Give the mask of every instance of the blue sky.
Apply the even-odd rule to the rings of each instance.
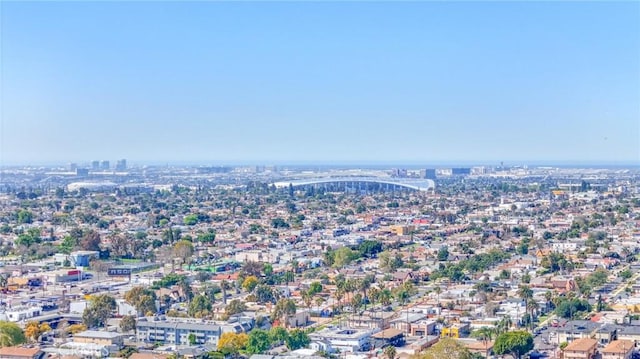
[[[127,158],[131,161],[288,162],[329,162],[534,161],[636,162],[640,160],[640,2],[347,2],[1,2],[1,56],[2,114],[0,132],[0,163],[68,161]]]

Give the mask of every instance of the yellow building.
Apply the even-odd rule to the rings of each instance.
[[[413,230],[414,232],[414,226],[413,226],[394,225],[389,227],[389,230],[393,233],[397,235],[409,235]]]

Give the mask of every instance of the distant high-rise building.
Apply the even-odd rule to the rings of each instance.
[[[72,172],[76,171],[76,170],[78,167],[76,163],[70,163],[69,166],[69,170]]]
[[[89,172],[90,171],[86,168],[76,168],[75,172],[78,177],[84,177],[88,176]]]
[[[392,169],[392,177],[404,178],[407,177],[407,170],[405,169],[394,169],[396,168]]]
[[[91,162],[91,169],[94,170],[99,170],[100,168],[100,161],[95,160]]]
[[[420,171],[420,176],[421,178],[435,180],[436,178],[436,170],[434,169],[424,169]]]
[[[110,169],[110,165],[109,161],[104,160],[102,161],[101,162],[100,169],[103,170],[108,170]]]
[[[120,159],[122,160],[117,161],[115,168],[116,171],[125,171],[127,167],[126,159]]]
[[[454,176],[459,176],[470,175],[471,171],[471,168],[452,168],[451,171],[451,175]]]

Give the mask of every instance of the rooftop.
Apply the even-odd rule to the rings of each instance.
[[[83,338],[91,338],[108,339],[112,339],[117,338],[122,336],[122,334],[120,333],[115,332],[99,331],[91,330],[88,330],[74,334],[74,337]]]
[[[589,351],[593,349],[597,346],[597,342],[595,339],[587,338],[581,338],[576,340],[575,340],[568,345],[565,349],[565,351],[570,351],[585,352]]]
[[[628,352],[634,350],[635,346],[634,342],[630,340],[614,340],[607,345],[601,352],[604,354],[624,354]]]
[[[17,357],[15,356],[24,357],[32,357],[36,355],[41,350],[38,348],[32,348],[12,347],[4,347],[0,349],[0,357]]]

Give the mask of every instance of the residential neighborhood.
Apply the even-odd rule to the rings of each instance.
[[[300,171],[235,168],[194,177],[202,169],[185,169],[167,185],[166,176],[179,170],[135,169],[112,187],[78,185],[73,176],[35,187],[34,177],[47,175],[41,170],[5,171],[0,199],[2,288],[0,327],[3,358],[88,357],[163,357],[208,358],[241,356],[249,358],[380,357],[419,358],[441,350],[452,351],[461,358],[634,358],[640,336],[640,195],[637,172],[529,169],[475,168],[460,176],[442,174],[432,185],[416,186],[422,171],[380,171],[374,176],[349,179],[317,172],[317,180]]]

